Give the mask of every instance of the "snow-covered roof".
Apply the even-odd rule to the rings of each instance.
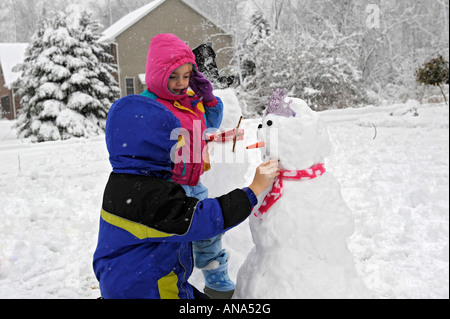
[[[146,75],[145,73],[143,74],[138,74],[138,77],[140,81],[141,85],[146,85],[146,81],[145,80]]]
[[[166,1],[167,0],[154,0],[146,5],[126,15],[119,20],[108,28],[102,32],[102,36],[99,40],[99,42],[105,42],[112,41],[118,36],[141,19],[150,13]],[[194,10],[198,13],[203,17],[209,20],[212,20],[206,17],[206,15],[183,0],[180,0],[185,4]]]
[[[13,67],[20,63],[24,61],[26,49],[29,45],[26,43],[0,43],[0,64],[2,68],[5,81],[5,86],[10,87],[14,81],[18,78],[19,74],[12,71]]]
[[[101,42],[109,41],[115,39],[119,35],[137,22],[155,9],[167,0],[154,0],[146,5],[126,15],[119,20],[108,28],[102,32],[102,37],[98,40]]]

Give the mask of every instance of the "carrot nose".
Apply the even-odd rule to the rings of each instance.
[[[252,149],[256,149],[261,148],[265,146],[265,142],[263,141],[261,142],[259,142],[255,144],[250,145],[246,147],[247,150]]]

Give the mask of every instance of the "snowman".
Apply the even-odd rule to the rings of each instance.
[[[304,101],[296,98],[287,99],[284,90],[278,90],[273,93],[264,115],[262,124],[258,127],[258,142],[264,162],[270,159],[279,160],[282,171],[279,178],[275,180],[273,187],[259,198],[260,205],[256,207],[250,221],[250,226],[255,246],[240,269],[238,274],[235,298],[253,299],[266,298],[286,299],[347,298],[368,298],[368,291],[356,271],[352,254],[348,250],[346,241],[354,232],[354,220],[351,212],[342,198],[340,184],[326,168],[324,160],[331,152],[331,145],[326,126],[316,112],[312,111]]]

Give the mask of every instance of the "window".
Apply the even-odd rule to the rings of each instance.
[[[126,94],[129,95],[135,94],[135,79],[133,78],[126,78]]]
[[[9,114],[11,113],[11,109],[10,98],[8,95],[6,96],[1,97],[1,102],[2,114]]]

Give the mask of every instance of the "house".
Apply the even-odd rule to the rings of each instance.
[[[13,84],[19,75],[12,71],[13,67],[24,61],[25,53],[28,44],[20,43],[14,43],[10,44],[4,43],[0,43],[0,110],[1,114],[0,118],[4,118],[12,120],[17,118],[18,111],[20,108],[20,98],[17,94],[18,88],[13,86]]]
[[[146,5],[128,14],[104,31],[99,41],[110,44],[110,52],[114,57],[114,63],[118,65],[118,73],[116,77],[119,83],[122,97],[131,94],[139,94],[146,89],[145,78],[145,71],[148,48],[152,38],[156,35],[162,33],[173,33],[183,40],[193,49],[203,44],[210,44],[217,54],[216,62],[219,69],[223,69],[230,65],[232,54],[233,38],[203,13],[198,9],[183,0],[153,0]],[[16,65],[23,62],[28,44],[15,43],[13,44],[0,44],[0,104],[1,118],[16,119],[20,108],[20,98],[17,94],[17,89],[12,85],[19,75],[11,70]]]
[[[216,62],[220,70],[230,65],[233,37],[223,30],[201,12],[183,0],[154,0],[146,5],[128,14],[104,31],[99,41],[110,44],[112,53],[119,67],[118,79],[122,97],[131,94],[139,94],[147,88],[145,82],[145,71],[148,49],[152,38],[156,35],[162,33],[173,33],[188,44],[193,49],[205,43],[212,45],[217,54]]]

